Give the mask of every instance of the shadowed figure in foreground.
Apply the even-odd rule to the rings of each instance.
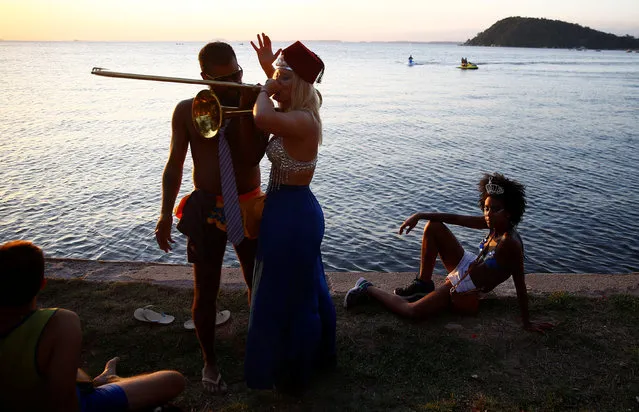
[[[49,411],[70,412],[115,411],[138,410],[160,406],[179,395],[184,390],[185,380],[179,372],[166,370],[128,378],[119,377],[116,373],[117,357],[107,362],[104,372],[92,380],[80,368],[82,334],[79,316],[75,312],[59,308],[37,309],[37,294],[46,284],[44,276],[44,257],[41,249],[29,242],[23,241],[12,241],[0,246],[0,382],[0,411]]]

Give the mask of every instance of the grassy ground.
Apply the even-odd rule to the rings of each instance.
[[[338,369],[330,374],[319,377],[309,392],[301,398],[289,398],[274,393],[247,390],[243,382],[243,360],[248,314],[246,296],[239,292],[222,292],[221,306],[232,311],[231,321],[218,329],[218,362],[230,387],[230,395],[215,397],[202,393],[200,383],[201,355],[194,332],[182,329],[182,323],[190,318],[191,290],[167,288],[138,283],[92,283],[81,281],[50,281],[40,298],[41,306],[63,307],[76,311],[84,322],[84,367],[92,376],[100,373],[106,360],[116,355],[121,357],[119,373],[124,376],[165,368],[180,370],[188,379],[187,389],[175,402],[186,411],[310,410],[482,411],[637,410],[639,406],[639,315],[639,298],[624,295],[595,299],[573,297],[563,294],[531,298],[532,318],[559,323],[555,329],[544,335],[524,332],[519,323],[516,299],[483,300],[480,316],[468,317],[446,314],[430,321],[418,323],[401,320],[373,304],[348,313],[342,309],[342,296],[334,297],[337,309]],[[141,323],[133,319],[134,309],[152,303],[176,317],[174,324],[163,326]]]

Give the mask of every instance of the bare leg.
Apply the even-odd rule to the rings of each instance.
[[[248,301],[250,306],[253,275],[255,263],[255,259],[257,250],[257,239],[250,239],[246,238],[238,245],[234,247],[239,260],[243,274],[248,290]]]
[[[421,247],[421,259],[419,275],[419,279],[423,281],[431,281],[437,256],[439,255],[447,271],[452,272],[457,266],[464,254],[464,249],[450,230],[442,222],[429,221],[424,228]]]
[[[165,404],[177,396],[184,390],[185,384],[185,379],[180,373],[175,371],[165,370],[129,378],[121,378],[111,383],[115,383],[123,389],[128,399],[129,410],[137,410]]]
[[[415,319],[421,319],[440,312],[447,308],[450,303],[450,292],[451,284],[447,280],[444,285],[436,289],[424,297],[415,302],[408,302],[400,297],[372,286],[368,286],[366,293],[371,297],[379,302],[390,311],[403,317]]]
[[[201,347],[204,360],[204,366],[202,372],[204,388],[211,392],[218,393],[226,391],[226,385],[221,379],[215,384],[219,376],[219,371],[216,364],[215,349],[215,332],[217,309],[216,303],[220,285],[221,270],[226,244],[226,232],[213,229],[210,235],[220,237],[211,243],[214,247],[208,251],[207,261],[193,264],[195,282],[194,289],[194,296],[192,308],[192,316],[195,326],[197,336]]]
[[[116,371],[117,363],[120,359],[119,357],[115,357],[106,362],[104,371],[93,379],[94,386],[100,386],[109,383],[113,378],[117,378],[117,373]]]

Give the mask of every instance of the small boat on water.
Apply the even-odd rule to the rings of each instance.
[[[478,69],[478,66],[474,64],[469,62],[469,63],[458,66],[456,66],[460,69],[465,70],[473,70]]]

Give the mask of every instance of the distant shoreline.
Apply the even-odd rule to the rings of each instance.
[[[221,41],[229,43],[249,43],[253,40],[232,40],[220,39],[198,40],[82,40],[78,39],[64,40],[30,40],[0,39],[0,42],[27,43],[176,43],[180,45],[191,43],[196,43],[200,44],[212,41]],[[462,45],[465,40],[455,41],[430,41],[394,40],[384,41],[380,40],[372,41],[354,41],[332,40],[304,40],[303,38],[302,42],[315,43],[336,43],[357,44],[362,43],[385,44],[455,44]],[[296,40],[278,40],[277,43],[283,43],[292,42]]]

